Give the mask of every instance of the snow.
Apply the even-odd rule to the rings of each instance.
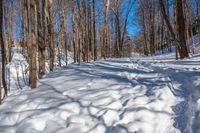
[[[7,74],[7,75],[11,75],[9,76],[11,77],[7,76],[7,82],[11,84],[8,85],[10,85],[12,89],[9,91],[12,91],[11,94],[13,91],[18,92],[18,90],[23,88],[24,87],[28,84],[28,70],[26,73],[26,71],[28,68],[28,63],[27,63],[25,58],[24,57],[21,53],[21,50],[19,49],[13,49],[13,52],[12,59],[11,63],[7,65],[7,71],[11,74]]]
[[[37,89],[31,90],[27,85],[28,75],[25,71],[27,67],[27,63],[25,59],[16,48],[11,62],[7,67],[10,71],[10,77],[7,79],[10,84],[10,92],[8,96],[0,107],[0,133],[14,133],[18,132],[23,133],[34,133],[38,132],[45,133],[53,132],[60,133],[200,133],[200,55],[196,54],[187,59],[176,61],[174,54],[168,54],[149,57],[143,57],[139,56],[128,58],[100,60],[92,63],[81,63],[80,65],[72,64],[58,68],[53,72],[49,72],[44,79],[38,81],[38,85]]]

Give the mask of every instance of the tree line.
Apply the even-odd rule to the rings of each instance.
[[[135,0],[123,0],[119,1],[113,0],[39,0],[1,0],[1,15],[0,13],[1,21],[1,39],[1,55],[2,59],[1,70],[1,83],[5,93],[0,89],[4,96],[3,97],[7,96],[8,92],[5,77],[5,66],[10,63],[12,58],[12,49],[14,46],[20,47],[22,53],[25,57],[29,65],[28,69],[29,73],[29,83],[31,88],[37,88],[37,78],[42,79],[45,74],[45,68],[48,67],[50,71],[54,70],[57,60],[60,67],[62,65],[61,61],[64,61],[67,66],[69,53],[73,53],[74,63],[80,64],[81,61],[88,62],[94,61],[101,58],[122,57],[131,56],[131,47],[130,37],[127,30],[127,27],[133,7],[135,3]],[[48,66],[44,65],[48,62]]]
[[[138,24],[141,30],[135,38],[135,41],[137,45],[138,50],[146,55],[154,55],[156,51],[161,51],[163,54],[164,49],[168,49],[169,52],[173,52],[172,51],[175,46],[176,54],[176,59],[181,58],[181,59],[189,56],[189,53],[195,53],[195,47],[194,43],[193,36],[200,32],[200,0],[141,0],[137,2],[137,7],[136,11],[137,19]]]

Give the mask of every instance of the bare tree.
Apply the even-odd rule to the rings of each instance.
[[[177,16],[176,14],[177,28],[178,37],[177,39],[179,46],[178,44],[178,49],[180,56],[181,59],[189,56],[187,47],[186,43],[185,28],[185,24],[183,12],[183,1],[181,0],[176,0],[176,10]]]
[[[3,38],[3,1],[1,0],[0,3],[0,33],[1,49],[1,61],[2,61],[0,65],[1,65],[1,70],[0,70],[2,75],[0,76],[2,81],[2,83],[4,90],[5,94],[4,92],[4,96],[7,96],[7,86],[5,76],[5,67],[6,59],[5,61],[6,57],[5,46]],[[0,90],[2,93],[1,87],[0,85]],[[0,98],[1,100],[1,95]]]
[[[13,7],[13,1],[11,1],[10,4],[9,9],[10,7],[9,20],[9,31],[10,29],[9,34],[9,43],[8,48],[9,46],[8,50],[9,48],[8,53],[8,59],[10,63],[11,61],[11,50],[13,39],[13,10],[14,12]]]
[[[64,0],[62,4],[62,33],[63,41],[65,56],[65,61],[67,66],[68,60],[68,53],[67,38],[67,26],[66,28],[67,23],[66,18],[67,20],[66,15],[67,17],[67,11],[66,13],[67,9],[67,4],[65,0]]]
[[[45,42],[46,44],[45,36],[46,36],[45,32],[46,28],[45,21],[45,11],[43,11],[44,13],[42,14],[42,10],[45,10],[45,4],[45,0],[42,1],[42,7],[41,9],[41,5],[40,0],[36,0],[37,8],[37,34],[38,50],[38,56],[39,72],[39,77],[40,79],[43,78],[43,77],[45,73]],[[44,15],[43,17],[41,16]],[[41,19],[43,18],[44,20]],[[41,29],[43,28],[44,30]],[[43,7],[44,9],[42,9]]]
[[[75,40],[76,33],[75,26],[75,13],[74,0],[70,0],[71,11],[72,13],[71,19],[72,25],[72,40],[74,52],[74,64],[77,60],[76,61],[77,58],[77,48]]]
[[[30,72],[31,78],[30,76],[31,88],[33,89],[37,87],[37,83],[36,70],[37,69],[36,64],[36,11],[37,13],[36,8],[36,2],[35,0],[31,0],[30,3],[30,11],[31,27],[31,44],[30,51],[31,55],[30,60],[30,64],[28,65],[32,66],[30,68]]]
[[[92,4],[93,6],[92,16],[93,22],[93,32],[92,30],[93,36],[93,53],[94,61],[97,60],[97,50],[96,37],[96,17],[95,4],[95,0],[93,0]]]
[[[106,56],[107,51],[106,53],[108,46],[108,13],[110,5],[110,0],[104,0],[104,25],[103,38],[103,42],[102,53],[102,57],[105,59],[107,55]]]
[[[49,39],[49,56],[50,60],[49,67],[50,71],[53,71],[54,67],[54,57],[55,59],[54,55],[55,57],[54,41],[54,37],[53,33],[54,35],[53,21],[53,17],[52,10],[53,0],[48,0],[48,10],[49,14],[48,19],[48,25]]]

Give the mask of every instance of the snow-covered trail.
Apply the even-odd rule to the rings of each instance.
[[[200,101],[200,59],[198,54],[191,59],[181,60],[178,61],[172,60],[165,58],[165,60],[160,60],[159,58],[153,59],[147,60],[149,59],[143,59],[139,61],[137,60],[133,60],[133,62],[137,61],[138,63],[143,64],[145,67],[153,69],[153,71],[157,73],[161,73],[167,76],[170,80],[170,88],[174,95],[183,98],[183,101],[178,104],[177,105],[172,107],[173,110],[176,115],[174,126],[178,129],[183,133],[200,133],[200,105],[199,107]]]
[[[71,64],[69,66],[58,69],[54,72],[48,74],[45,79],[39,81],[39,87],[35,90],[25,90],[21,93],[13,93],[6,99],[4,104],[0,108],[0,132],[12,133],[17,132],[23,133],[30,132],[36,132],[91,133],[179,133],[179,130],[186,131],[183,126],[188,125],[187,129],[194,129],[197,131],[194,127],[193,121],[198,120],[198,116],[193,119],[191,118],[195,112],[187,106],[188,102],[198,99],[198,95],[194,96],[191,94],[197,94],[195,90],[199,88],[200,72],[198,61],[194,59],[193,64],[185,61],[175,62],[171,59],[163,61],[151,58],[127,58],[123,59],[111,59],[104,61],[98,61],[94,63],[82,63],[81,66]],[[192,104],[189,104],[193,109],[197,108],[196,101]],[[180,111],[186,109],[185,114]],[[188,93],[190,86],[192,91]]]

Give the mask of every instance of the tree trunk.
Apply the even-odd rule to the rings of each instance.
[[[2,69],[0,70],[2,75],[1,76],[2,83],[4,90],[5,94],[4,92],[4,96],[7,96],[7,86],[5,76],[6,76],[5,73],[5,67],[6,59],[5,61],[6,57],[5,46],[3,38],[3,2],[4,1],[0,0],[0,33],[1,49],[1,61],[2,61],[0,65],[2,65]],[[0,89],[1,91],[1,87],[0,85]],[[1,100],[1,95],[0,98]]]
[[[176,14],[177,27],[178,39],[177,39],[179,44],[178,47],[178,49],[180,56],[181,59],[189,56],[186,43],[185,28],[185,22],[183,13],[183,9],[182,0],[176,0],[176,10],[177,16]]]
[[[21,33],[22,40],[21,45],[22,43],[22,53],[25,57],[25,29],[24,31],[25,27],[25,18],[24,20],[25,16],[25,12],[24,14],[25,7],[24,4],[24,0],[22,0],[22,8],[21,12],[22,16],[21,18],[22,22],[21,21],[22,25],[22,35]]]
[[[11,62],[11,57],[12,59],[11,54],[11,49],[13,40],[12,35],[13,30],[12,32],[13,27],[12,29],[13,25],[13,13],[12,15],[13,11],[13,2],[11,2],[10,9],[10,16],[9,25],[10,29],[9,34],[10,32],[9,41],[9,46],[8,47],[9,51],[8,55],[9,53],[8,59],[9,57],[9,62]]]
[[[94,61],[97,60],[97,51],[96,38],[96,17],[95,4],[95,0],[93,0],[93,10],[92,14],[93,20],[93,51]]]
[[[68,52],[67,39],[67,32],[66,23],[67,25],[66,21],[66,17],[67,11],[66,13],[67,7],[67,5],[65,0],[64,0],[62,6],[62,20],[63,18],[62,23],[62,30],[64,31],[62,31],[64,39],[64,47],[65,51],[64,49],[65,53],[65,58],[66,66],[68,63],[68,58],[67,60],[68,56]]]
[[[52,10],[53,0],[48,0],[48,7],[49,13],[48,24],[49,38],[49,54],[50,60],[49,67],[50,71],[53,71],[54,67],[54,61],[55,55],[54,50],[55,52],[54,47],[54,37],[53,33],[54,35],[53,22],[53,17]]]
[[[150,51],[151,57],[155,52],[155,38],[154,33],[155,35],[154,31],[155,33],[155,23],[154,25],[155,21],[155,7],[153,7],[153,4],[155,3],[152,3],[153,1],[150,2],[151,6],[151,7],[149,11],[150,13],[150,21],[149,19],[150,23],[150,35],[149,33],[150,37],[149,35],[150,41]]]
[[[108,46],[108,13],[110,5],[110,0],[104,0],[104,25],[103,38],[103,42],[102,53],[102,57],[105,59],[107,55],[107,52],[108,48],[107,50]]]
[[[36,66],[36,30],[35,26],[36,22],[35,19],[36,21],[36,2],[35,0],[31,0],[30,3],[30,13],[31,17],[30,15],[31,21],[31,41],[32,39],[31,44],[30,52],[31,54],[31,58],[30,60],[31,64],[29,64],[31,67],[30,71],[31,79],[30,78],[31,84],[31,88],[33,89],[37,87],[37,83],[36,70],[37,69]]]
[[[41,11],[40,0],[36,0],[37,4],[36,2],[37,6],[37,34],[38,50],[38,56],[39,72],[39,78],[42,79],[45,73],[45,44],[44,39],[45,31],[42,31],[42,23],[41,19],[42,21]],[[45,29],[45,25],[43,25],[44,30]],[[45,4],[45,1],[43,1],[44,3],[42,4]],[[45,24],[44,21],[43,24]],[[43,33],[43,37],[42,35]]]
[[[4,16],[5,30],[5,35],[4,44],[6,57],[5,62],[7,65],[9,62],[9,28],[8,13],[9,12],[8,9],[9,11],[8,6],[4,6]]]
[[[72,14],[71,18],[72,26],[72,40],[74,52],[74,63],[76,63],[77,53],[77,49],[76,51],[77,47],[76,49],[75,36],[76,36],[75,23],[75,13],[74,9],[75,11],[74,4],[74,0],[70,0],[71,3],[70,3]]]
[[[175,42],[177,46],[176,47],[178,50],[180,57],[180,58],[184,58],[189,56],[186,44],[185,31],[185,25],[183,13],[182,0],[176,0],[175,10],[176,14],[177,28],[177,32],[178,36],[177,39],[174,31],[171,25],[168,17],[165,10],[165,6],[163,2],[163,0],[159,0],[159,2],[161,9],[162,14],[168,28],[171,34],[172,38]]]

